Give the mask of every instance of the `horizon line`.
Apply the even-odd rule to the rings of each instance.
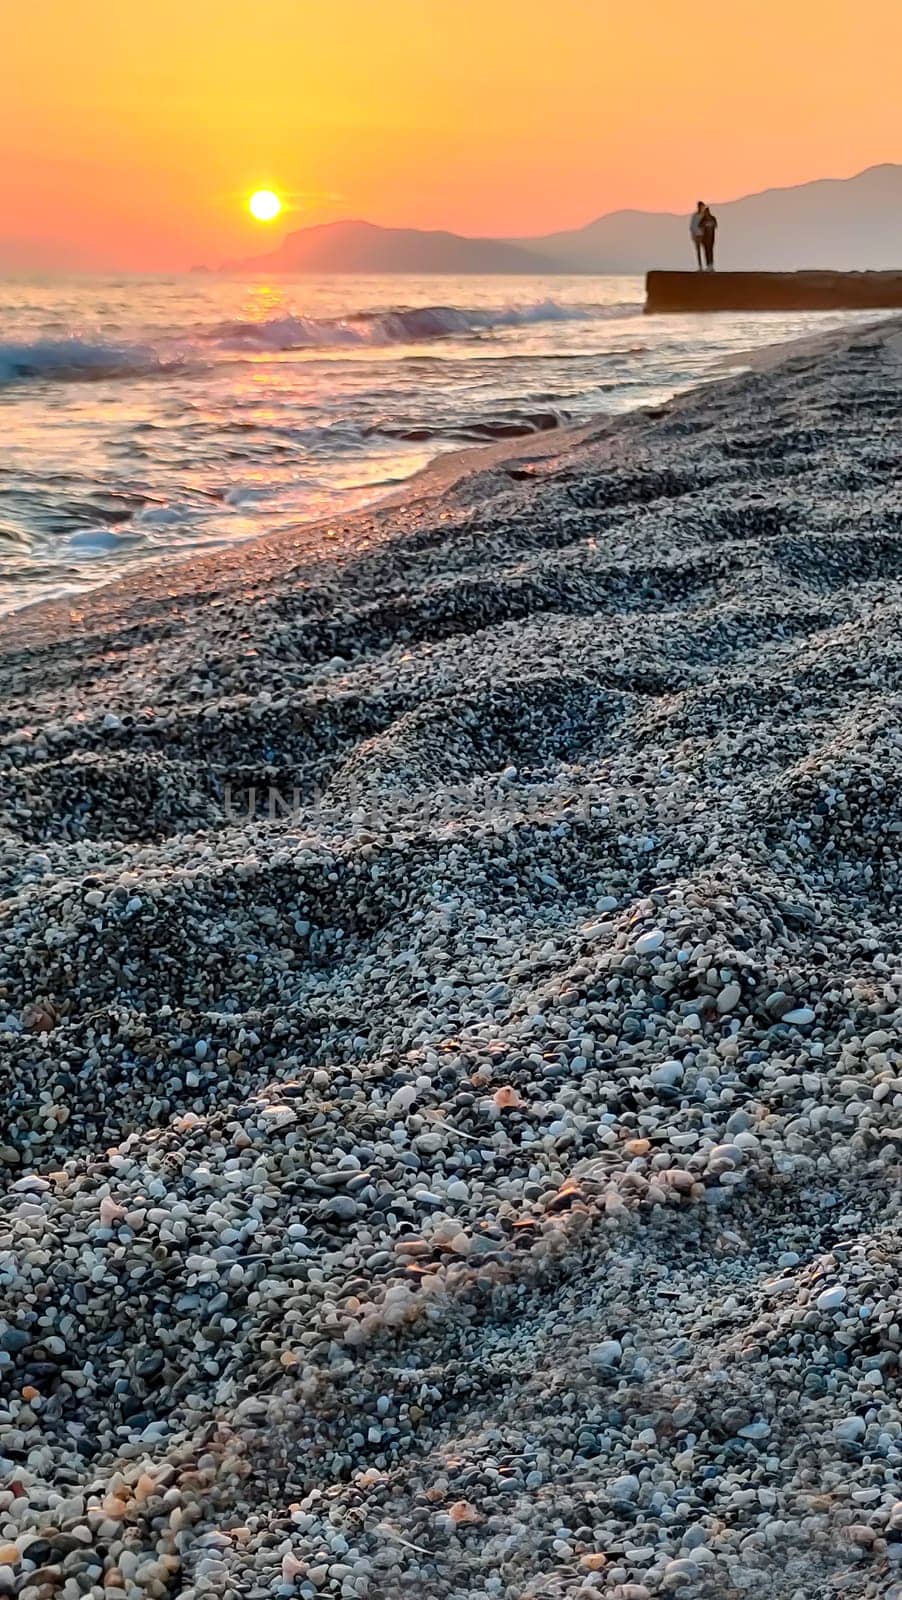
[[[415,224],[374,222],[362,216],[337,217],[328,221],[302,224],[281,234],[269,253],[261,248],[260,256],[277,251],[292,235],[345,227],[362,227],[385,233],[413,233],[426,237],[442,235],[475,244],[488,243],[528,246],[569,234],[578,234],[603,221],[630,216],[680,220],[688,211],[622,206],[611,210],[594,213],[584,222],[543,232],[510,234],[464,233],[449,227],[422,227]],[[111,264],[92,266],[43,265],[37,266],[4,266],[0,257],[0,273],[5,279],[109,276],[163,278],[206,273],[223,274],[250,256],[212,266],[200,261],[179,266],[152,269]],[[788,184],[773,184],[709,202],[718,207],[740,204],[744,201],[832,184],[846,185],[881,170],[902,170],[902,162],[874,162],[846,176],[820,176]],[[29,246],[46,251],[57,244],[64,250],[67,242],[43,236],[37,238],[8,235],[0,240],[0,253],[5,245],[27,250]],[[610,273],[614,276],[636,276],[631,271]],[[535,276],[543,275],[540,267]],[[572,276],[586,275],[577,271]]]

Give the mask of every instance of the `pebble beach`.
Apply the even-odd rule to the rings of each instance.
[[[468,457],[465,471],[414,482],[403,499],[20,612],[0,623],[0,1588],[29,1600],[416,1600],[902,1599],[902,821],[897,788],[902,758],[902,319],[805,344],[655,408]]]

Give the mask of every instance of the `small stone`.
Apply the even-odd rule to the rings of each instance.
[[[622,1344],[617,1340],[608,1340],[594,1347],[591,1352],[591,1359],[594,1365],[604,1368],[609,1368],[618,1365],[622,1358]]]
[[[743,1164],[743,1153],[737,1144],[730,1143],[713,1146],[709,1154],[709,1164],[728,1163],[734,1167]]]
[[[475,1523],[480,1520],[479,1514],[474,1506],[468,1502],[463,1500],[454,1503],[449,1507],[447,1515],[455,1525]]]
[[[683,1079],[684,1069],[682,1063],[674,1058],[661,1063],[651,1071],[651,1081],[657,1086],[666,1086],[673,1087]]]
[[[740,985],[734,981],[724,986],[717,997],[716,1004],[719,1014],[726,1014],[734,1010],[740,1001],[742,993]]]
[[[621,1501],[628,1502],[635,1500],[638,1496],[640,1491],[640,1480],[633,1474],[626,1474],[614,1480],[608,1487],[608,1497],[615,1502]]]
[[[676,1558],[668,1562],[663,1572],[663,1582],[666,1588],[679,1588],[691,1583],[697,1583],[701,1575],[701,1570],[697,1562],[689,1558]]]
[[[406,1084],[395,1091],[387,1103],[386,1110],[389,1115],[396,1115],[406,1113],[417,1100],[417,1090],[414,1085]]]
[[[771,1427],[766,1420],[758,1420],[738,1428],[738,1436],[747,1440],[755,1442],[760,1442],[770,1437]]]
[[[14,1328],[7,1328],[0,1335],[0,1349],[11,1354],[16,1354],[27,1348],[31,1341],[29,1334],[22,1330]]]
[[[511,1085],[505,1085],[496,1090],[492,1097],[495,1105],[500,1109],[516,1109],[522,1106],[522,1102],[518,1093]]]
[[[329,1217],[344,1221],[352,1221],[358,1216],[360,1208],[356,1200],[350,1195],[340,1194],[323,1201],[318,1208],[319,1214],[324,1217]]]

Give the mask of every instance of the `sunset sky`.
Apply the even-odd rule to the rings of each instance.
[[[289,228],[344,217],[473,233],[528,233],[575,225],[620,205],[687,211],[699,192],[715,200],[820,176],[846,176],[873,163],[902,160],[899,76],[902,45],[901,0],[32,0],[17,6],[8,1],[0,62],[0,258],[22,264],[173,269],[269,247]],[[241,209],[250,189],[271,186],[287,199],[287,212],[268,230]]]

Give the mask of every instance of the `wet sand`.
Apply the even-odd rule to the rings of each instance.
[[[902,1128],[902,716],[902,335],[896,322],[803,346],[646,414],[482,453],[416,482],[399,503],[231,550],[8,619],[0,627],[2,713],[0,1039],[6,1113],[0,1144],[0,1584],[34,1600],[208,1595],[533,1600],[552,1595],[902,1597],[900,1163]]]

